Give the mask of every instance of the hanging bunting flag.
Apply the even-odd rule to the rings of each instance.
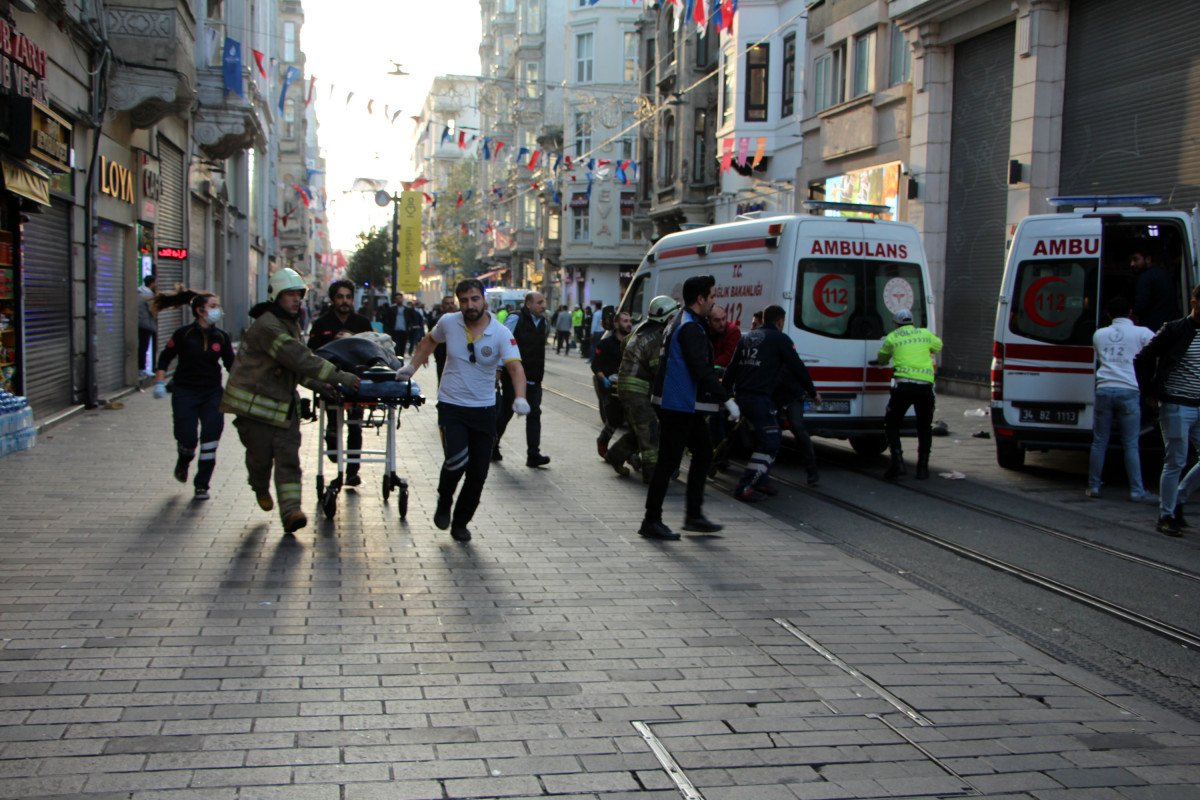
[[[256,49],[252,49],[252,54],[254,58],[261,77],[263,78],[267,78],[267,73],[263,63],[264,54]]]
[[[284,105],[287,93],[290,86],[300,74],[298,69],[293,66],[289,66],[284,77],[278,104],[279,111],[282,116],[284,112]]]
[[[702,38],[706,33],[708,20],[707,7],[708,0],[696,0],[693,15],[693,19],[697,26],[697,32]]]
[[[720,172],[723,173],[727,171],[731,168],[733,153],[734,142],[733,138],[724,138],[722,141],[722,152],[720,164]]]
[[[424,177],[420,177],[411,183],[411,188],[416,189],[429,183],[429,179]]]
[[[305,207],[309,207],[310,203],[308,195],[304,189],[297,184],[292,184],[292,188],[299,194],[302,202]]]
[[[473,189],[468,189],[465,196],[467,200],[471,200],[473,196]]]
[[[620,162],[617,166],[614,172],[614,180],[626,185],[628,182],[624,169],[628,162]]]
[[[541,154],[539,150],[534,150],[529,160],[527,167],[531,171],[535,169]]]
[[[369,115],[373,113],[373,109],[374,99],[370,99],[367,104],[366,110]]]
[[[529,148],[522,146],[519,150],[514,158],[514,163],[522,163],[527,155],[529,154]]]
[[[242,75],[242,54],[241,43],[227,36],[224,41],[223,58],[223,75],[224,91],[232,92],[244,98],[244,91]]]
[[[434,202],[434,198],[430,194],[426,193],[422,193],[424,198],[425,202],[431,204]]]
[[[308,107],[311,103],[313,99],[315,86],[316,76],[310,76],[308,93],[305,102],[305,106]]]
[[[465,131],[460,130],[458,136],[458,147],[461,149],[465,149],[466,145],[465,136],[466,136]]]
[[[329,91],[328,99],[332,99],[335,89],[335,84],[331,83]]]
[[[464,198],[462,192],[458,192],[456,204],[456,207],[461,207],[464,203]]]
[[[572,160],[571,155],[564,155],[563,157],[568,171],[573,169]]]
[[[749,145],[749,137],[739,137],[738,141],[736,163],[740,166],[744,166],[747,158]]]
[[[398,110],[391,115],[390,123],[394,125],[395,121],[402,112],[402,110]]]
[[[351,101],[355,94],[356,93],[352,91],[347,94],[346,101],[345,100],[347,108],[348,107]]]
[[[499,159],[500,150],[505,146],[505,142],[497,140],[495,147],[493,151],[493,158]]]
[[[756,140],[756,148],[751,167],[753,168],[757,168],[765,155],[766,137],[764,136],[759,136]]]
[[[449,127],[445,126],[442,133],[441,138],[440,144],[453,141],[452,135]]]
[[[482,152],[483,158],[486,162],[491,159],[491,154],[489,146],[490,141],[490,137],[484,137],[482,147]]]

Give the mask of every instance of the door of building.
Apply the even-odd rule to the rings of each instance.
[[[101,398],[125,386],[125,271],[125,232],[123,228],[106,220],[99,220],[95,266],[96,307],[95,311],[96,365],[97,388]]]
[[[62,410],[73,402],[71,326],[71,203],[56,198],[38,214],[31,214],[22,229],[24,320],[24,391],[36,416],[40,419]]]

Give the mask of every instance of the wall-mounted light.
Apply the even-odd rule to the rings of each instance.
[[[918,184],[915,178],[911,177],[907,178],[906,191],[906,195],[908,200],[917,199],[918,197]]]
[[[1022,182],[1022,163],[1018,160],[1014,159],[1009,161],[1008,176],[1008,185],[1014,185]]]

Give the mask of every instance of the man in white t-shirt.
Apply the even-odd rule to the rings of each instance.
[[[530,408],[525,396],[526,379],[516,342],[511,332],[488,312],[482,282],[470,278],[460,282],[454,291],[461,311],[442,315],[431,331],[422,338],[409,363],[398,372],[398,380],[408,380],[427,360],[439,344],[446,344],[446,362],[438,387],[438,423],[442,433],[444,456],[438,488],[438,503],[434,518],[435,525],[442,530],[449,528],[455,541],[466,542],[472,538],[467,526],[477,509],[488,472],[496,431],[497,415],[495,381],[496,370],[501,364],[507,370],[514,387],[513,411],[520,415],[528,415]],[[456,504],[454,493],[465,473],[466,478]]]
[[[1090,457],[1087,497],[1100,498],[1102,471],[1114,421],[1119,426],[1131,501],[1157,500],[1156,496],[1145,491],[1141,472],[1139,442],[1141,425],[1140,396],[1134,365],[1134,358],[1154,336],[1154,332],[1133,322],[1130,303],[1126,298],[1116,297],[1108,302],[1106,309],[1112,323],[1095,331],[1093,341],[1097,361],[1095,401],[1093,416],[1093,439]]]

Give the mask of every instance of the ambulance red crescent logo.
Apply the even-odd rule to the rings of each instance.
[[[1043,317],[1036,307],[1036,298],[1044,287],[1053,283],[1067,283],[1066,279],[1058,276],[1047,276],[1034,281],[1028,288],[1023,297],[1023,307],[1029,319],[1037,325],[1043,327],[1055,327],[1062,324],[1064,320],[1053,321]]]
[[[819,312],[825,316],[835,318],[844,315],[848,309],[844,309],[840,311],[834,311],[827,305],[823,296],[825,288],[831,283],[835,281],[844,281],[843,276],[838,274],[830,274],[824,276],[817,281],[812,292],[812,298],[815,305]]]

